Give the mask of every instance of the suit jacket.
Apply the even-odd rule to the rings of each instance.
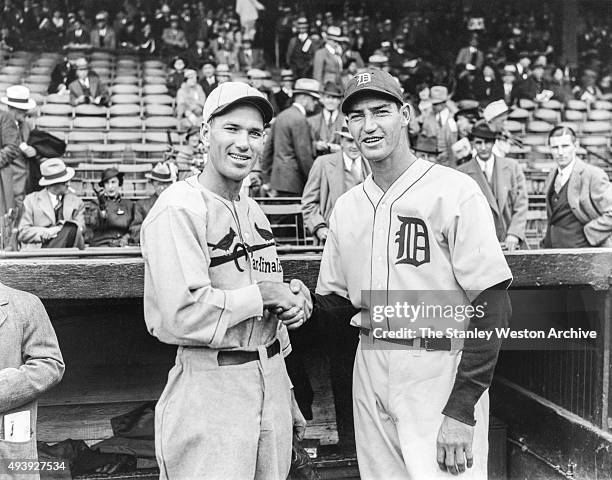
[[[341,75],[342,73],[341,57],[332,53],[324,46],[316,51],[313,60],[313,78],[320,82],[321,86],[324,86],[325,82],[330,81],[334,82],[338,85],[342,85]]]
[[[301,197],[313,161],[311,132],[307,119],[297,107],[293,106],[279,113],[273,124],[264,149],[261,167],[265,179],[269,181],[271,188],[280,191],[289,192]]]
[[[21,154],[18,146],[21,142],[20,135],[13,113],[0,111],[0,215],[6,214],[10,209],[14,207],[13,178],[12,165]]]
[[[340,196],[345,193],[345,175],[343,155],[340,150],[331,154],[320,156],[314,162],[308,177],[308,180],[304,189],[301,202],[305,225],[313,234],[318,227],[327,226],[333,207]],[[369,163],[361,158],[364,178],[370,173]]]
[[[484,56],[481,50],[477,49],[476,56],[476,61],[474,64],[472,61],[472,54],[470,51],[469,47],[463,47],[458,53],[456,60],[456,65],[462,64],[466,65],[471,62],[477,69],[481,69],[484,61]]]
[[[313,140],[316,141],[320,140],[331,143],[340,144],[339,138],[335,133],[336,131],[340,131],[344,123],[345,116],[340,110],[331,126],[327,125],[322,111],[308,118],[308,120],[313,136]]]
[[[115,32],[112,27],[106,26],[106,33],[102,42],[102,44],[98,28],[92,29],[90,35],[90,42],[93,48],[101,48],[113,50],[116,49],[116,36]]]
[[[37,398],[61,380],[65,367],[55,332],[42,303],[36,296],[0,284],[0,425],[4,426],[4,417],[9,414],[25,411],[30,411],[30,429],[32,433],[30,441],[14,443],[0,441],[0,459],[27,459],[31,461],[37,459],[36,437],[37,415]],[[14,476],[10,470],[3,472],[3,479],[35,480],[39,478],[38,473],[17,472]]]
[[[451,147],[458,139],[457,127],[453,117],[452,112],[449,113],[448,118],[444,124],[440,125],[434,112],[430,110],[419,119],[421,126],[416,145],[417,150],[432,152],[437,152],[437,161],[441,164],[454,167],[457,159],[454,158]]]
[[[258,48],[251,48],[250,58],[246,56],[244,49],[240,48],[237,54],[237,58],[240,71],[246,71],[253,68],[261,69],[265,69],[266,65],[263,56],[263,51]]]
[[[159,198],[157,194],[154,194],[147,198],[139,200],[134,204],[134,213],[132,222],[129,227],[130,231],[130,242],[138,245],[140,242],[140,232],[142,224],[149,211],[150,211],[157,199]]]
[[[213,84],[209,84],[207,80],[204,78],[200,79],[199,83],[203,90],[206,96],[207,97],[208,97],[211,91],[218,86],[218,83],[215,76],[215,80]]]
[[[88,74],[89,82],[89,88],[91,97],[95,98],[101,95],[102,99],[102,103],[107,103],[110,97],[110,96],[107,88],[97,75]],[[69,88],[70,96],[70,100],[73,105],[77,105],[79,97],[85,94],[82,84],[81,84],[78,79],[70,83]]]
[[[521,167],[515,160],[502,157],[496,157],[493,169],[493,179],[497,190],[493,193],[480,166],[475,158],[460,166],[456,169],[469,175],[478,183],[490,206],[493,214],[499,241],[504,241],[508,233],[520,238],[523,247],[527,246],[525,233],[528,207],[528,198],[525,178]]]
[[[162,35],[162,40],[165,44],[178,47],[185,48],[187,47],[187,42],[184,30],[179,29],[175,30],[171,28],[164,28]]]
[[[25,197],[24,203],[23,214],[20,221],[19,226],[18,240],[23,244],[22,249],[28,249],[41,248],[42,244],[41,235],[45,229],[56,225],[54,210],[47,189],[31,193]],[[85,223],[84,216],[85,207],[82,200],[77,196],[71,193],[66,193],[64,197],[63,214],[64,220],[71,220],[76,223],[82,235]]]
[[[569,204],[573,213],[584,226],[584,233],[589,243],[593,246],[612,247],[612,185],[606,173],[600,168],[586,163],[577,158],[574,167],[569,179],[567,192]],[[551,207],[549,199],[549,194],[554,182],[557,168],[551,170],[545,182],[547,216],[551,219]]]
[[[315,43],[309,38],[302,42],[295,36],[290,39],[286,55],[286,63],[294,72],[297,78],[308,78],[312,76],[313,59],[316,49]]]
[[[81,33],[78,37],[75,30],[71,30],[68,32],[66,34],[64,41],[65,44],[89,44],[91,39],[91,34],[84,28],[81,29]]]

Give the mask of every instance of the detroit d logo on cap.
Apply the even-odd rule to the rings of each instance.
[[[361,73],[356,76],[357,87],[358,86],[371,82],[372,78],[370,73]]]
[[[409,264],[417,267],[425,263],[430,263],[430,249],[427,226],[423,220],[413,217],[405,217],[397,215],[400,223],[399,228],[395,235],[395,241],[398,245],[397,257],[395,264]]]

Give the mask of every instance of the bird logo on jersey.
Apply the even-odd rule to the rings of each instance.
[[[418,218],[412,217],[397,216],[400,223],[399,229],[395,235],[395,241],[398,245],[398,250],[395,264],[409,264],[417,267],[425,263],[430,263],[430,249],[428,232],[427,227],[424,221]]]

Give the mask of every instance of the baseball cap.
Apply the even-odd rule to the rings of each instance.
[[[355,97],[364,92],[369,92],[381,94],[386,97],[389,97],[402,104],[404,103],[403,97],[400,85],[396,79],[388,73],[382,70],[374,68],[368,68],[363,72],[356,75],[351,79],[347,85],[345,92],[345,96],[341,104],[341,111],[346,114],[349,104]]]
[[[242,103],[246,103],[250,104],[259,110],[263,117],[264,123],[269,123],[272,119],[274,112],[272,105],[261,92],[245,83],[241,82],[227,82],[221,84],[214,89],[207,98],[203,110],[203,122],[207,123],[211,118],[220,114],[227,110],[234,105]]]

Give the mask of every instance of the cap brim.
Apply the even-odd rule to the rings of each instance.
[[[75,174],[75,170],[70,167],[66,167],[66,174],[62,177],[56,178],[58,179],[46,180],[43,176],[39,181],[39,186],[49,186],[55,184],[67,182],[73,178]]]
[[[161,182],[168,183],[172,182],[172,178],[167,178],[161,179],[163,178],[156,177],[153,175],[148,173],[144,175],[146,176],[145,177],[150,180],[153,180]]]
[[[306,94],[318,99],[320,98],[320,93],[311,91],[310,90],[296,89],[294,88],[293,92],[295,93],[299,93]]]
[[[384,90],[376,88],[370,88],[366,87],[358,90],[354,92],[347,96],[345,96],[340,106],[341,111],[345,114],[348,114],[347,109],[350,103],[354,101],[358,97],[366,93],[375,94],[392,100],[403,105],[405,102],[394,94]]]
[[[36,107],[38,105],[37,104],[33,99],[29,99],[27,103],[24,103],[12,102],[6,97],[1,97],[0,102],[12,107],[23,110],[30,110]]]
[[[209,118],[204,121],[206,122],[233,107],[240,104],[249,104],[258,109],[261,113],[265,124],[269,123],[273,119],[274,111],[272,105],[267,99],[257,96],[245,96],[227,104],[219,107],[210,114]]]

